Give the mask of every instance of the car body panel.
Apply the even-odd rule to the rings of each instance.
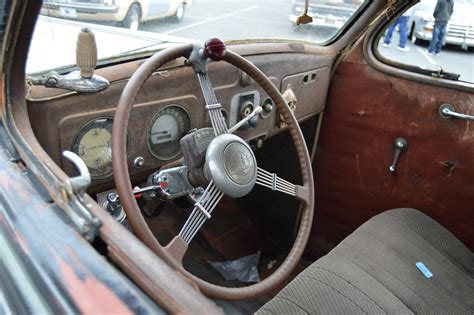
[[[0,258],[0,282],[9,289],[4,291],[9,302],[9,309],[16,313],[23,311],[30,313],[45,311],[49,313],[88,313],[92,312],[119,313],[165,313],[133,284],[113,267],[80,235],[58,215],[61,211],[51,200],[46,192],[37,190],[38,185],[33,174],[12,159],[7,150],[6,137],[0,139],[0,228],[2,232],[0,238],[0,246],[2,254]],[[98,295],[102,301],[97,300]]]

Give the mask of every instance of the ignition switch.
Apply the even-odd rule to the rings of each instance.
[[[250,101],[245,101],[241,106],[241,117],[244,118],[248,116],[252,113],[253,109],[253,103]]]

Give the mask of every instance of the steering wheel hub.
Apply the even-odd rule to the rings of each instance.
[[[256,159],[253,152],[247,143],[237,136],[230,134],[223,134],[213,139],[209,145],[206,154],[206,162],[204,168],[205,175],[209,180],[213,180],[218,188],[225,194],[234,198],[241,197],[249,193],[254,187],[257,175],[257,166]]]

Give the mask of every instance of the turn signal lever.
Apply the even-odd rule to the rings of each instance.
[[[262,113],[263,109],[261,106],[257,106],[250,114],[238,122],[232,127],[228,130],[228,133],[233,133],[243,126],[243,125],[252,120],[252,118],[253,118],[261,113]]]
[[[97,48],[94,33],[88,28],[83,28],[78,35],[76,46],[76,63],[80,70],[74,71],[66,75],[61,75],[55,71],[51,71],[45,76],[35,77],[37,76],[32,76],[28,77],[28,81],[34,85],[43,85],[47,87],[57,88],[86,93],[92,93],[104,90],[109,86],[109,82],[104,78],[94,74],[94,70],[97,64]]]
[[[189,183],[188,176],[188,170],[186,166],[179,166],[155,172],[149,177],[148,182],[149,186],[143,187],[136,187],[133,189],[133,193],[136,199],[140,199],[144,193],[152,193],[157,194],[162,201],[171,200],[191,194],[195,192],[195,188]],[[120,198],[116,192],[110,192],[107,196],[108,202],[112,204],[119,202]]]

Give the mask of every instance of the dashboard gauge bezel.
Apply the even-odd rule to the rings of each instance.
[[[149,153],[156,159],[160,161],[168,161],[176,158],[181,155],[181,150],[178,148],[177,152],[169,156],[162,156],[158,154],[151,148],[150,141],[150,133],[153,126],[156,121],[159,117],[161,112],[167,109],[172,108],[177,108],[183,112],[186,116],[189,125],[187,131],[185,128],[184,134],[180,136],[179,140],[188,132],[192,129],[193,122],[192,124],[191,116],[187,109],[183,106],[178,104],[170,104],[160,108],[153,116],[150,120],[147,126],[146,131],[145,140],[147,147]]]
[[[113,125],[114,117],[110,116],[99,116],[89,120],[83,124],[81,126],[75,134],[72,143],[71,147],[71,151],[79,155],[79,147],[84,136],[90,131],[95,128],[101,127],[102,126],[97,124],[104,124],[104,128],[103,126],[102,129],[106,129],[112,136],[112,129]],[[106,172],[98,174],[94,174],[94,170],[92,170],[90,166],[86,164],[89,170],[92,180],[99,180],[109,178],[112,174],[112,158],[110,155],[110,164],[107,168]],[[105,119],[107,122],[98,122]]]

